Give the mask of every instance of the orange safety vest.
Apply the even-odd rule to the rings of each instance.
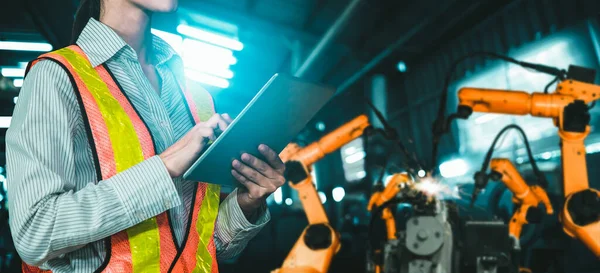
[[[155,149],[149,130],[106,65],[92,66],[83,51],[78,46],[74,45],[42,55],[30,64],[29,68],[39,61],[45,59],[54,61],[66,70],[76,92],[89,137],[99,181],[107,179],[155,155]],[[218,185],[198,183],[194,195],[191,213],[181,248],[176,246],[174,233],[170,224],[171,219],[167,211],[105,239],[107,255],[104,262],[95,272],[177,273],[218,272],[215,244],[213,240],[214,227],[218,209],[220,189]],[[200,88],[189,93],[182,83],[181,88],[191,115],[196,123],[207,120],[215,112],[213,101],[208,92]],[[50,272],[23,263],[23,272]]]

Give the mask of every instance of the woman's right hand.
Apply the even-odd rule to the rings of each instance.
[[[205,122],[201,122],[197,124],[182,138],[159,155],[166,167],[171,177],[180,177],[188,169],[199,156],[209,141],[215,141],[215,131],[217,128],[222,131],[224,131],[232,121],[231,117],[227,114],[214,114],[210,119]]]

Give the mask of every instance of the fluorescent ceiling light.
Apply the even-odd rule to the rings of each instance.
[[[227,37],[200,29],[181,24],[177,27],[177,31],[182,34],[200,40],[216,45],[234,50],[239,51],[243,49],[243,45],[240,41]]]
[[[18,67],[21,68],[26,68],[28,66],[29,62],[18,62]]]
[[[186,77],[187,77],[192,80],[202,83],[214,86],[216,87],[225,88],[229,87],[229,82],[225,79],[214,76],[204,73],[192,70],[186,69],[185,72]]]
[[[360,171],[356,173],[356,178],[359,179],[364,179],[362,178],[366,177],[366,171],[362,170],[364,171]]]
[[[0,74],[5,77],[14,77],[23,78],[25,75],[25,69],[21,68],[3,68],[0,70]]]
[[[182,48],[183,38],[177,34],[173,34],[168,32],[162,31],[155,29],[151,29],[151,33],[157,36],[162,39],[170,45],[178,54],[182,54]]]
[[[344,152],[346,155],[350,155],[356,153],[357,149],[356,147],[352,146],[347,148],[344,150]]]
[[[6,41],[0,41],[0,50],[26,51],[48,52],[54,48],[48,43],[28,42]]]
[[[426,171],[421,169],[422,170],[419,170],[417,174],[418,174],[418,176],[422,178],[426,176]]]
[[[335,202],[339,202],[343,199],[345,195],[345,191],[344,188],[340,187],[337,187],[332,190],[332,195],[333,199]]]
[[[9,125],[10,127],[12,117],[8,116],[0,116],[0,128],[9,128]]]
[[[185,39],[182,46],[183,52],[183,56],[184,62],[213,65],[232,65],[237,63],[237,59],[233,56],[233,52],[230,50],[218,47],[202,42],[190,39]]]
[[[440,172],[443,177],[448,178],[454,177],[461,176],[466,174],[468,170],[468,164],[462,159],[455,159],[442,163],[439,167]]]
[[[348,164],[352,164],[358,162],[366,157],[366,153],[365,151],[361,151],[356,153],[355,153],[346,157],[345,158],[345,162]]]
[[[183,47],[185,51],[190,51],[195,52],[199,51],[203,52],[207,55],[228,56],[233,56],[233,51],[229,49],[224,48],[200,41],[192,39],[187,39],[187,38],[183,40]]]
[[[230,79],[233,78],[234,74],[230,69],[224,68],[226,69],[216,67],[204,66],[197,66],[187,65],[190,63],[185,63],[185,67],[190,69],[191,70],[195,70],[199,72],[203,72],[211,75],[226,79]]]
[[[13,85],[16,87],[22,87],[23,83],[24,80],[21,78],[17,79],[14,79],[13,81]]]

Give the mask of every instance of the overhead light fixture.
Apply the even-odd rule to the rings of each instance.
[[[0,70],[0,74],[5,77],[10,77],[23,78],[25,75],[25,69],[21,68],[3,68],[1,69]]]
[[[13,81],[13,85],[16,87],[22,87],[23,83],[24,80],[21,78],[17,78],[19,79],[14,79]]]
[[[219,46],[233,50],[239,51],[243,49],[243,43],[235,39],[204,30],[188,26],[188,25],[181,24],[177,27],[177,31],[181,34],[215,45]]]
[[[468,170],[468,164],[462,159],[454,159],[440,164],[439,169],[442,176],[446,178],[461,176],[466,174]]]
[[[359,179],[364,179],[362,178],[366,177],[366,171],[362,170],[364,171],[358,171],[356,174],[356,178]]]
[[[293,204],[293,200],[290,198],[286,198],[285,200],[285,204],[289,206]]]
[[[18,98],[18,96],[15,96],[13,99],[14,104],[17,104]]]
[[[343,187],[337,187],[332,190],[332,195],[333,199],[335,202],[339,202],[343,199],[345,195],[345,191]]]
[[[211,66],[220,66],[229,68],[229,65],[237,64],[237,59],[233,56],[233,52],[230,50],[211,45],[203,42],[190,39],[184,39],[182,46],[184,62],[190,62],[208,65]]]
[[[47,52],[53,49],[52,45],[48,43],[30,42],[8,41],[0,41],[0,50],[23,51]]]
[[[326,128],[325,123],[321,121],[320,121],[315,124],[317,125],[315,125],[317,130],[323,132]]]
[[[0,116],[0,128],[9,128],[9,125],[10,127],[12,117],[8,116]]]
[[[399,63],[398,61],[397,67],[398,71],[403,73],[407,71],[407,67],[405,62],[404,61],[400,61]]]
[[[357,152],[346,157],[345,158],[345,162],[348,164],[352,164],[358,162],[366,157],[366,152],[364,151],[359,151],[361,152]]]
[[[229,83],[230,82],[225,79],[207,74],[202,72],[186,69],[185,72],[185,76],[192,80],[209,85],[222,88],[226,88],[229,87]]]
[[[347,148],[344,150],[344,152],[346,155],[350,155],[356,153],[357,149],[356,147],[352,146]]]
[[[280,186],[273,194],[273,199],[276,204],[282,204],[283,198],[282,194],[282,190]]]
[[[324,192],[319,191],[318,194],[318,195],[320,199],[322,204],[324,204],[327,200],[327,198]]]
[[[421,171],[420,169],[417,173],[418,176],[422,178],[426,176],[426,171],[421,169]]]

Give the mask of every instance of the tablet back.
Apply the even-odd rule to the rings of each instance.
[[[336,93],[334,88],[304,81],[294,77],[286,75],[275,74],[263,87],[253,99],[234,120],[230,125],[200,157],[184,175],[185,179],[222,185],[232,187],[239,185],[231,173],[232,160],[236,159],[240,160],[241,154],[245,152],[262,159],[257,147],[261,144],[266,144],[278,153],[282,151],[285,147],[306,125],[314,116],[329,100]]]

